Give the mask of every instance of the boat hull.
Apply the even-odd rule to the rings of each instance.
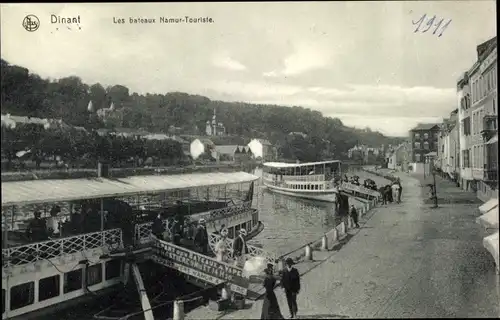
[[[327,202],[331,202],[333,203],[337,201],[337,190],[326,191],[318,192],[310,192],[286,189],[277,187],[264,183],[268,190],[277,193],[289,196],[297,197],[299,198],[320,201]]]

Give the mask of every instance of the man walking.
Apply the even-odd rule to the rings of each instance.
[[[360,227],[358,222],[359,220],[358,213],[354,205],[352,203],[351,205],[350,214],[355,224],[356,228],[358,228]]]
[[[287,258],[285,262],[286,266],[282,274],[281,284],[285,291],[286,296],[289,309],[291,316],[291,318],[295,318],[297,314],[298,309],[297,304],[297,295],[300,290],[300,276],[296,268],[292,267],[294,261],[290,258]]]
[[[240,229],[239,234],[239,235],[233,242],[233,256],[235,260],[235,265],[241,268],[243,268],[245,264],[246,258],[246,254],[248,254],[248,248],[246,244],[246,240],[245,238],[247,235],[247,231],[244,229]]]

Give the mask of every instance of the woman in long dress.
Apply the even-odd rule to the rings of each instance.
[[[228,251],[229,249],[226,241],[228,233],[228,229],[222,229],[220,233],[221,233],[221,237],[220,239],[215,246],[216,259],[221,262],[227,262],[227,257]]]
[[[284,319],[281,313],[280,309],[274,289],[275,287],[277,278],[273,274],[273,264],[268,264],[265,270],[266,275],[263,283],[265,290],[264,302],[263,303],[261,315],[261,319]]]

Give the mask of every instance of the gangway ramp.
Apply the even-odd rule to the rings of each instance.
[[[227,283],[231,291],[238,293],[244,296],[248,295],[249,280],[243,276],[243,269],[228,263],[217,261],[215,258],[207,256],[192,250],[167,242],[154,237],[152,245],[153,249],[150,258],[155,262],[166,267],[171,268],[197,279],[212,286]]]
[[[339,187],[339,193],[352,197],[358,198],[366,200],[378,199],[381,195],[379,191],[366,188],[363,186],[359,186],[351,183],[343,182]]]

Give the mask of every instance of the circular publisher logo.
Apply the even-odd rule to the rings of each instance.
[[[39,28],[40,24],[40,22],[37,16],[33,15],[30,14],[25,17],[22,24],[26,31],[33,32],[35,31]]]

